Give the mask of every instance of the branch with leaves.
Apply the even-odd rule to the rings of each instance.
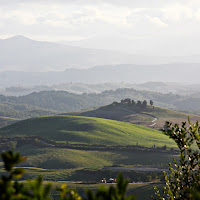
[[[180,151],[179,162],[177,162],[174,158],[174,162],[173,166],[170,162],[169,166],[170,174],[164,172],[165,182],[162,193],[155,187],[155,194],[157,198],[151,197],[154,199],[164,200],[167,199],[172,200],[176,199],[183,200],[197,199],[200,199],[200,150],[200,128],[198,120],[195,124],[191,124],[190,120],[188,119],[189,127],[186,126],[186,122],[182,122],[182,125],[180,126],[177,124],[173,125],[169,122],[166,122],[165,127],[162,132],[167,135],[175,141]]]

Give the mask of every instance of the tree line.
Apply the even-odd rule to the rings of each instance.
[[[147,101],[147,100],[140,101],[140,100],[135,101],[135,100],[128,98],[124,98],[126,99],[122,99],[120,103],[116,102],[117,101],[113,102],[114,107],[115,106],[120,105],[127,105],[127,106],[135,108],[140,110],[142,109],[146,109],[148,104]],[[149,102],[149,106],[150,105],[154,108],[153,106],[154,104],[153,100],[150,100]]]

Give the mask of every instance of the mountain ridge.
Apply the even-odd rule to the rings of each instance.
[[[117,64],[126,62],[130,63],[134,61],[133,55],[131,55],[115,51],[108,50],[94,49],[85,48],[69,46],[45,41],[39,41],[33,40],[24,36],[18,35],[20,36],[14,36],[10,38],[0,40],[0,55],[1,53],[0,63],[1,71],[7,69],[11,70],[15,69],[25,71],[46,71],[51,69],[58,70],[63,70],[70,67],[81,67],[81,68],[94,66],[100,64]]]
[[[88,68],[96,66],[109,65],[131,64],[140,65],[156,65],[166,63],[200,63],[200,60],[198,56],[194,56],[190,59],[183,57],[168,57],[150,56],[147,54],[142,54],[136,53],[132,54],[129,52],[125,53],[121,51],[90,48],[66,45],[53,42],[43,41],[37,41],[21,35],[17,35],[6,39],[0,39],[0,71],[12,70],[21,71],[37,72],[52,71],[61,71],[67,68],[82,68],[80,69]]]

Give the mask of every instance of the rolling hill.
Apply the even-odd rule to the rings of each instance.
[[[79,144],[97,145],[134,145],[138,144],[147,147],[151,147],[155,144],[160,147],[166,145],[169,147],[176,147],[175,143],[161,132],[144,127],[123,122],[113,120],[94,118],[90,117],[70,116],[63,116],[61,115],[59,116],[41,117],[24,120],[0,129],[0,136],[8,137],[21,136],[38,136],[47,138],[59,142],[63,142]]]
[[[147,174],[160,173],[163,168],[167,168],[167,164],[172,161],[172,156],[176,156],[176,143],[160,132],[146,127],[118,121],[91,117],[61,115],[57,116],[41,117],[24,120],[0,129],[0,135],[1,139],[0,146],[1,150],[9,149],[14,146],[16,151],[21,152],[23,155],[28,157],[27,161],[22,165],[27,171],[26,178],[34,177],[42,173],[45,179],[50,180],[83,180],[82,174],[86,175],[85,180],[99,180],[105,174],[119,173],[113,167],[115,166],[122,167],[122,172],[135,175],[131,176],[132,181],[146,180]],[[138,166],[144,166],[143,171],[138,171]],[[0,163],[0,174],[3,168],[1,161]],[[148,171],[150,166],[154,171]],[[86,174],[93,174],[91,177]]]

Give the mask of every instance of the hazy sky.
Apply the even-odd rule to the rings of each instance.
[[[67,40],[92,37],[96,36],[117,34],[117,35],[136,38],[139,37],[150,37],[168,35],[192,35],[200,32],[200,0],[122,0],[55,0],[0,0],[0,37],[3,38],[14,35],[25,35],[37,39],[53,40],[62,39]]]
[[[149,39],[170,38],[186,38],[185,40],[191,40],[195,43],[200,34],[200,0],[55,0],[0,0],[0,38],[4,38],[15,35],[24,35],[33,39],[53,41],[72,40],[86,39],[86,38],[106,36],[125,37],[131,39],[140,39],[142,38]]]

